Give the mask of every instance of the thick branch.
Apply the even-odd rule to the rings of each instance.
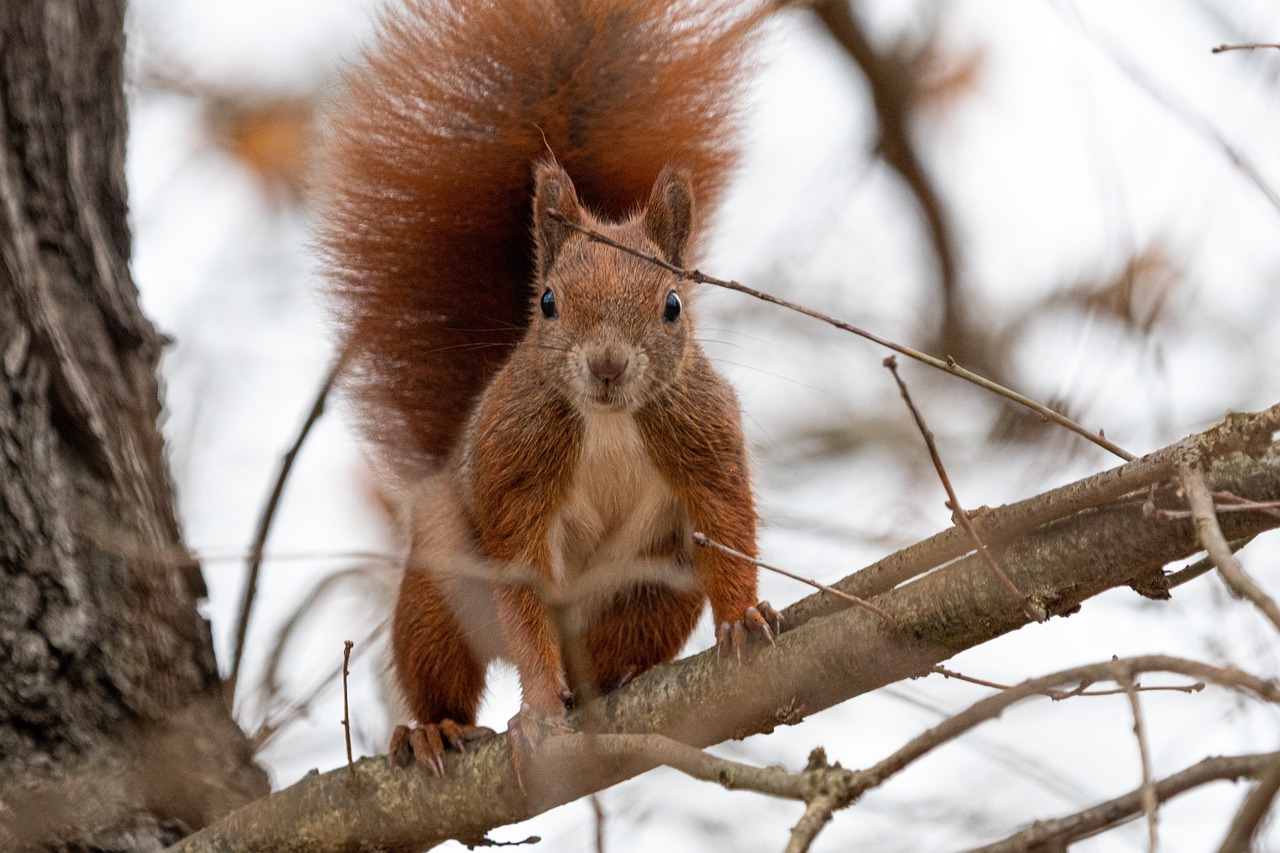
[[[893,632],[880,617],[842,601],[823,606],[807,600],[786,612],[792,628],[741,665],[705,653],[657,668],[603,698],[595,715],[601,733],[653,733],[700,747],[773,729],[857,695],[921,673],[958,652],[1022,627],[1029,619],[981,561],[971,555],[875,599],[902,628]],[[424,848],[449,838],[476,839],[491,828],[521,820],[644,771],[644,764],[598,762],[594,773],[570,772],[551,755],[531,772],[528,798],[521,795],[511,775],[504,740],[494,737],[462,756],[450,755],[444,780],[411,771],[390,772],[382,759],[365,759],[356,765],[358,784],[350,787],[345,769],[307,778],[292,787],[243,808],[174,848],[181,851],[271,849],[308,851]],[[1144,513],[1145,497],[1081,510],[1081,495],[1109,495],[1119,482],[1126,491],[1164,485],[1177,471],[1168,449],[1059,491],[1056,520],[1016,539],[983,534],[1013,582],[1051,615],[1070,614],[1089,598],[1115,586],[1152,582],[1167,562],[1194,554],[1200,547],[1191,522]],[[1280,499],[1280,453],[1269,445],[1279,408],[1254,416],[1237,416],[1228,424],[1188,440],[1209,460],[1205,473],[1211,487],[1254,500]],[[1226,535],[1234,539],[1279,525],[1280,520],[1261,512],[1226,513],[1221,521]],[[1007,515],[1025,521],[1025,507],[1017,505],[975,519],[977,528],[1008,534]],[[1169,485],[1155,491],[1156,503],[1182,509],[1174,489]],[[1053,501],[1039,509],[1052,517]]]

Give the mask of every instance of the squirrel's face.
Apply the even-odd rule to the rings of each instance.
[[[554,376],[559,387],[583,413],[636,411],[678,378],[686,363],[692,340],[688,282],[657,264],[594,240],[583,231],[596,233],[680,267],[693,230],[693,203],[690,177],[681,170],[665,167],[658,176],[645,208],[621,224],[602,223],[581,207],[569,175],[555,162],[542,162],[536,166],[533,214],[537,283],[529,336],[534,349],[526,355],[539,361],[543,375]]]
[[[535,347],[529,356],[540,361],[547,375],[556,375],[560,388],[582,413],[636,411],[677,378],[685,365],[691,334],[688,284],[655,265],[581,237],[567,244],[541,282],[541,291],[536,295],[529,338]],[[623,243],[629,230],[624,226],[605,230]],[[629,242],[639,248],[652,249],[641,242]]]

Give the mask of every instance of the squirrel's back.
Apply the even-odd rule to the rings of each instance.
[[[620,218],[642,205],[662,167],[670,162],[689,170],[700,210],[712,211],[736,159],[736,108],[753,37],[763,12],[715,0],[411,0],[384,15],[378,35],[332,115],[320,205],[320,244],[336,299],[354,395],[367,432],[397,472],[411,478],[455,445],[474,402],[528,326],[533,268],[530,223],[533,162],[553,156],[568,171],[585,206],[603,217]]]

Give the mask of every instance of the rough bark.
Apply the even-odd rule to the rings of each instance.
[[[603,698],[593,716],[578,721],[600,733],[658,733],[698,747],[763,732],[890,683],[929,672],[930,667],[966,649],[1027,625],[1026,611],[979,558],[960,549],[949,532],[912,548],[928,550],[937,562],[891,558],[900,584],[951,559],[946,565],[896,588],[881,588],[873,602],[893,616],[895,629],[867,610],[818,594],[785,611],[791,628],[742,666],[707,653],[659,667]],[[1135,586],[1154,598],[1165,596],[1162,566],[1201,550],[1191,521],[1148,512],[1149,505],[1186,509],[1174,483],[1179,462],[1205,459],[1210,488],[1258,501],[1280,500],[1280,446],[1271,440],[1280,425],[1280,405],[1256,416],[1233,416],[1226,424],[1120,467],[1044,495],[987,513],[979,529],[991,535],[991,551],[1014,583],[1052,616],[1069,616],[1090,598],[1116,586]],[[522,792],[513,778],[505,741],[495,737],[448,761],[445,779],[414,771],[390,771],[381,758],[358,761],[353,784],[346,768],[305,778],[292,787],[251,804],[177,845],[179,851],[305,850],[310,851],[411,850],[426,848],[451,837],[473,842],[491,828],[526,818],[649,769],[645,762],[607,760],[587,748],[565,756],[552,739]],[[1235,539],[1280,525],[1278,517],[1260,512],[1232,512],[1220,517],[1225,534]],[[836,585],[867,591],[861,572]],[[883,571],[872,571],[871,586],[884,581]]]
[[[24,0],[0,5],[0,599],[0,849],[33,845],[110,850],[155,849],[267,789],[223,703],[209,630],[195,607],[206,591],[198,569],[182,548],[157,422],[161,411],[156,373],[163,341],[141,314],[130,273],[124,173],[123,0]]]

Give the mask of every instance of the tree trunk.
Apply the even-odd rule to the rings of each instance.
[[[266,790],[266,782],[222,697],[208,626],[196,610],[206,587],[181,542],[157,424],[160,409],[156,371],[163,341],[141,314],[130,273],[124,173],[123,0],[18,0],[0,6],[0,435],[0,847],[114,850],[156,849]]]

